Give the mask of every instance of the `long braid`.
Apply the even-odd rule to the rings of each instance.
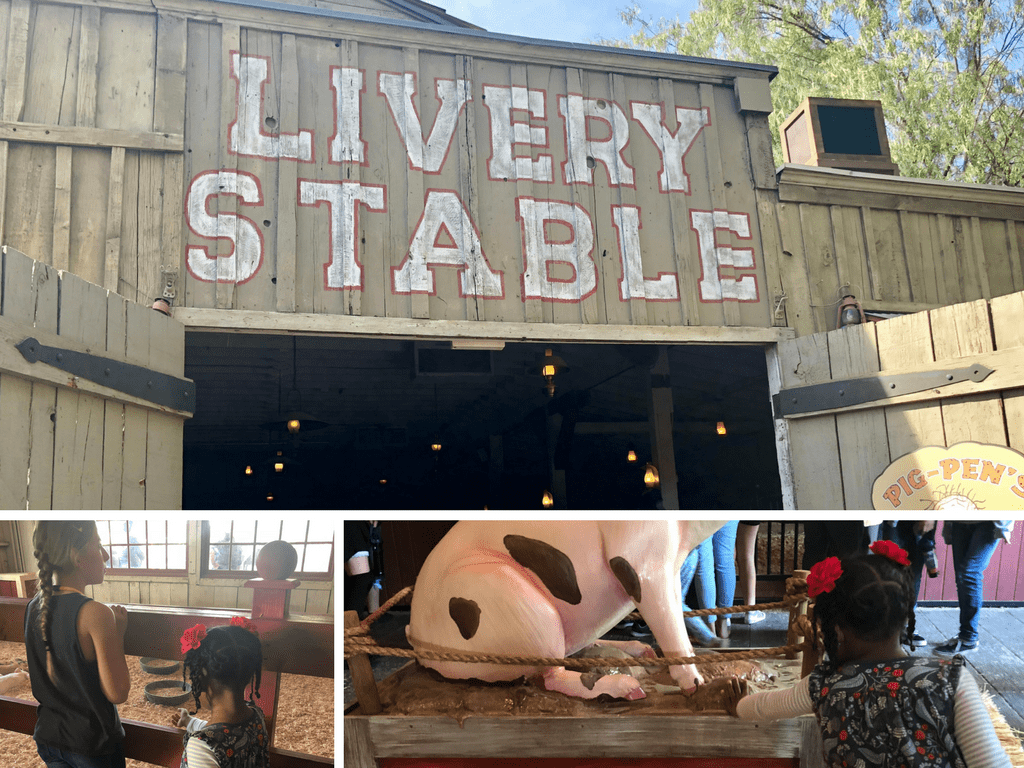
[[[38,563],[38,588],[42,596],[39,613],[39,626],[46,654],[48,675],[52,681],[55,676],[50,630],[50,621],[54,598],[54,585],[53,581],[54,569],[46,552],[33,550]]]

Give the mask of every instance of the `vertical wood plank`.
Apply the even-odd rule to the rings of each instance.
[[[970,238],[978,275],[982,298],[992,298],[992,289],[990,284],[989,273],[990,268],[982,233],[981,223],[978,216],[970,217]]]
[[[147,437],[149,412],[140,406],[126,405],[124,417],[123,450],[124,457],[122,475],[121,500],[124,509],[146,509],[147,460],[148,456]],[[125,306],[125,358],[127,362],[148,367],[150,360],[150,315],[156,314],[153,310],[128,300]]]
[[[158,10],[157,25],[154,96],[153,131],[184,134],[185,112],[187,37],[187,19]]]
[[[851,510],[872,509],[871,493],[873,481],[889,465],[890,457],[887,448],[886,419],[882,409],[872,409],[856,413],[836,414],[836,426],[843,484],[844,508]],[[867,323],[838,330],[829,334],[829,358],[833,380],[875,374],[879,369],[875,323]]]
[[[183,419],[178,416],[155,411],[151,411],[148,418],[146,489],[146,506],[150,509],[181,509]],[[185,345],[184,326],[163,314],[149,310],[149,367],[154,370],[180,377],[184,375],[184,351]]]
[[[7,191],[8,185],[8,165],[9,145],[7,141],[0,141],[0,244],[7,243],[7,234],[5,224]]]
[[[238,84],[228,76],[231,69],[232,53],[242,51],[240,24],[224,21],[221,24],[221,40],[220,71],[224,82],[221,88],[220,125],[223,131],[223,138],[218,142],[220,158],[219,168],[228,170],[237,169],[237,156],[227,151],[227,127],[234,121],[237,109],[236,97]],[[227,309],[234,307],[236,292],[236,281],[228,279],[229,270],[233,265],[237,271],[237,250],[228,238],[220,238],[216,246],[217,259],[216,308]],[[218,195],[215,203],[211,200],[211,214],[222,212],[236,213],[238,201],[232,196]]]
[[[125,433],[125,405],[112,400],[105,402],[104,415],[103,465],[100,508],[110,510],[121,509],[122,488],[124,480],[124,449],[122,437]],[[106,306],[106,341],[105,352],[116,359],[124,360],[126,341],[126,300],[112,292],[108,294]]]
[[[722,185],[724,177],[722,168],[721,151],[718,133],[718,121],[714,99],[715,87],[707,83],[702,83],[698,86],[700,108],[709,110],[710,124],[702,132],[705,150],[704,155],[707,166],[707,181],[713,208],[717,210],[728,210]],[[735,301],[723,299],[721,306],[722,317],[725,325],[740,325],[739,307]],[[718,269],[722,280],[735,280],[736,274],[733,268],[719,265]],[[728,237],[730,233],[723,233],[723,237]]]
[[[809,305],[806,298],[810,293],[810,286],[806,265],[805,252],[798,205],[791,203],[778,203],[777,208],[782,250],[779,262],[779,268],[785,292],[789,299],[786,304],[786,316],[790,326],[801,336],[825,329],[823,322]]]
[[[120,279],[120,264],[125,161],[125,147],[120,147],[111,147],[107,202],[104,276],[103,285],[107,289],[121,294]]]
[[[75,126],[96,126],[97,90],[97,82],[99,59],[99,48],[101,9],[97,6],[82,6],[80,24],[78,69]]]
[[[990,306],[995,348],[999,350],[1024,347],[1024,291],[992,299]],[[1009,446],[1024,453],[1024,389],[1016,389],[1003,392],[1003,404]]]
[[[794,497],[797,508],[821,510],[844,508],[837,436],[834,416],[825,416],[794,420],[789,425],[791,456],[794,481]],[[830,377],[827,335],[814,334],[779,343],[779,361],[782,374],[782,386],[786,388],[828,382]]]
[[[148,306],[155,297],[162,294],[161,268],[164,263],[164,252],[162,215],[165,209],[164,178],[164,158],[160,153],[146,152],[140,154],[137,208],[135,215],[138,224],[137,287],[140,302]]]
[[[21,121],[25,102],[30,21],[32,10],[31,0],[11,0],[10,18],[7,39],[8,43],[6,63],[6,81],[4,91],[4,99],[3,120],[10,122]]]
[[[766,274],[766,287],[765,300],[770,301],[769,314],[773,326],[786,327],[786,322],[788,297],[786,297],[780,266],[783,255],[776,206],[776,193],[756,189],[755,194],[761,246]]]
[[[70,266],[71,193],[72,177],[72,147],[59,145],[56,149],[56,165],[53,222],[52,262],[54,267],[63,271],[68,270]]]
[[[414,97],[422,128],[425,134],[430,123],[429,116],[433,114],[435,96],[432,81],[428,78],[424,78],[421,69],[419,49],[405,46],[402,50],[403,64],[403,73],[415,73],[417,85],[417,92]],[[407,232],[414,232],[425,203],[425,185],[422,170],[414,169],[406,164],[405,171],[407,178],[406,222]],[[425,319],[430,317],[430,304],[429,297],[420,293],[414,293],[409,297],[411,318]],[[392,266],[398,266],[402,259],[407,246],[403,246],[402,250],[392,255]],[[412,136],[409,141],[420,141],[420,137]]]
[[[278,176],[279,180],[276,249],[276,309],[281,312],[296,312],[296,210],[298,169],[295,162],[281,160],[278,164]],[[294,134],[300,130],[298,97],[299,87],[299,69],[297,45],[295,35],[283,34],[281,39],[282,51],[281,61],[280,114],[281,129],[283,133]]]

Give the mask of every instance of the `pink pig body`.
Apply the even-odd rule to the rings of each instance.
[[[421,650],[449,649],[512,656],[520,655],[564,658],[594,643],[636,606],[666,656],[689,656],[694,654],[683,624],[679,571],[688,552],[724,524],[720,521],[461,521],[432,550],[416,580],[407,635],[414,648]],[[625,698],[642,698],[639,682],[627,675],[588,675],[557,668],[447,662],[425,660],[421,662],[449,678],[503,681],[543,672],[547,688],[590,699],[602,693]],[[700,677],[695,667],[688,665],[669,668],[674,679],[685,689],[692,688]],[[635,656],[648,649],[638,642],[620,645]]]

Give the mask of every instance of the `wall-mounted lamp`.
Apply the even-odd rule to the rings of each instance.
[[[645,468],[644,479],[645,486],[650,489],[660,486],[660,479],[657,468],[651,463],[647,463]]]
[[[542,506],[546,509],[553,507],[554,503],[553,495],[549,490],[545,490],[542,497]]]
[[[843,297],[838,309],[837,316],[837,328],[843,328],[851,325],[862,324],[866,322],[866,317],[859,301],[857,301],[855,296],[847,294]]]
[[[541,374],[546,382],[545,389],[549,397],[553,397],[556,390],[554,379],[555,375],[569,370],[564,360],[553,354],[552,349],[548,348],[539,359],[538,364]]]
[[[726,427],[723,421],[717,421],[716,431],[718,435],[726,435],[727,431]]]

